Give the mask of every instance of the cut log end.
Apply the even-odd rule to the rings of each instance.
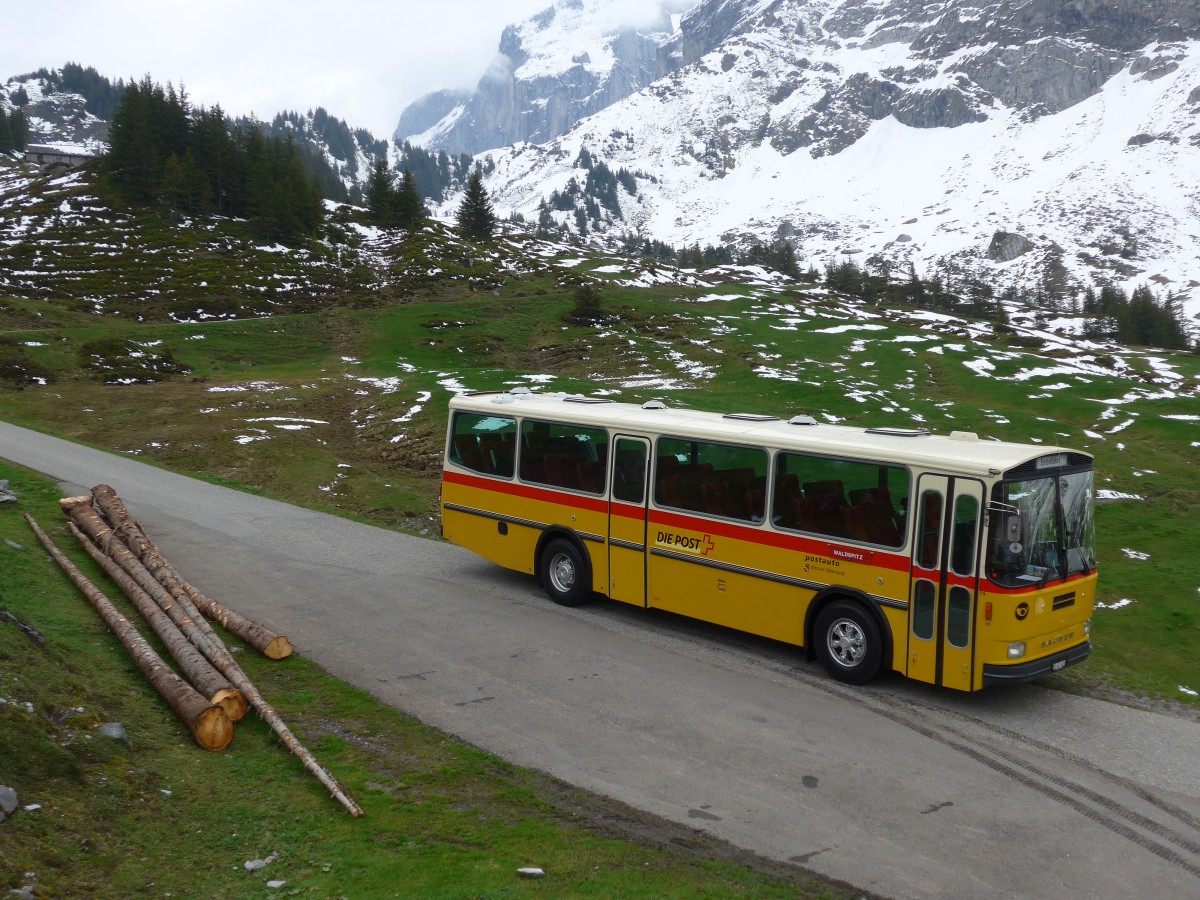
[[[192,724],[191,728],[194,739],[203,748],[210,751],[219,751],[225,749],[231,742],[234,735],[234,725],[222,707],[214,705],[209,707],[202,712]]]
[[[275,660],[283,659],[289,656],[293,653],[294,649],[287,637],[280,635],[271,640],[262,651],[264,655],[270,659]]]
[[[243,719],[248,709],[248,703],[241,691],[234,689],[218,691],[211,699],[211,703],[224,709],[232,723],[237,723]]]

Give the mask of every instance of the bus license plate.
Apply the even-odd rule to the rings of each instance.
[[[1066,667],[1067,662],[1065,659],[1057,661],[1052,664],[1052,671],[1060,671]]]

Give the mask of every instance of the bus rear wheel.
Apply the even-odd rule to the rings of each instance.
[[[543,586],[551,600],[560,605],[571,607],[578,606],[590,596],[590,579],[583,555],[574,543],[561,539],[554,539],[544,548],[541,559],[540,574]]]
[[[814,637],[816,654],[826,672],[834,679],[848,684],[862,684],[868,682],[878,674],[882,660],[882,638],[876,622],[862,606],[847,600],[838,600],[826,607],[817,618]]]

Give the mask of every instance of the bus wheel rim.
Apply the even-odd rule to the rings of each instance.
[[[550,571],[550,579],[557,592],[564,593],[569,593],[574,586],[576,577],[574,562],[565,554],[558,554],[551,560]]]
[[[827,644],[832,658],[843,667],[852,668],[862,661],[866,653],[866,635],[858,623],[843,617],[832,624],[827,635]]]

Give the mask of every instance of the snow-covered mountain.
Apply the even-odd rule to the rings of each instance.
[[[499,52],[473,92],[447,90],[424,96],[403,111],[393,138],[455,153],[474,153],[523,141],[543,142],[561,134],[578,121],[638,91],[679,66],[683,57],[663,50],[676,31],[680,15],[695,6],[699,0],[556,0],[542,12],[525,22],[507,27],[500,38]]]
[[[1084,285],[1107,281],[1129,289],[1143,283],[1180,296],[1191,314],[1200,313],[1200,4],[1188,0],[704,0],[682,16],[674,33],[650,32],[662,75],[642,89],[593,111],[580,101],[570,72],[589,70],[586,62],[564,69],[565,52],[597,37],[587,15],[604,6],[599,0],[561,0],[549,11],[504,33],[516,64],[498,89],[488,83],[423,133],[431,147],[468,133],[530,139],[489,153],[487,186],[501,211],[546,218],[546,199],[584,181],[589,160],[636,174],[636,192],[618,191],[619,206],[589,221],[590,232],[634,232],[678,245],[790,240],[803,260],[819,266],[849,257],[863,266],[980,277],[998,289],[1016,286],[1066,301]],[[558,137],[533,110],[591,112]],[[575,212],[556,204],[550,214],[575,228]],[[612,98],[596,90],[586,98],[598,105]],[[518,134],[520,121],[541,123]]]
[[[62,69],[10,78],[0,85],[0,108],[9,114],[19,110],[24,113],[29,129],[28,140],[30,144],[63,146],[94,156],[107,149],[108,120],[103,116],[107,110],[106,98],[98,94],[88,99],[70,81],[64,86]]]

